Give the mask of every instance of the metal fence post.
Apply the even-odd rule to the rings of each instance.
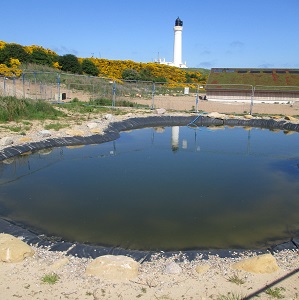
[[[35,95],[36,97],[35,97],[37,100],[37,95],[36,86],[36,72],[34,72],[34,83]]]
[[[113,83],[112,94],[112,108],[115,108],[115,103],[116,105],[115,101],[116,103],[116,82],[114,79]]]
[[[60,102],[60,76],[57,72],[57,84],[58,98],[58,102]]]
[[[254,98],[255,87],[253,86],[251,86],[252,90],[251,96],[250,111],[250,115],[252,115],[253,104]]]
[[[155,82],[153,82],[152,91],[152,103],[151,108],[153,111],[154,107],[154,103],[155,89]]]
[[[15,75],[13,77],[13,96],[17,97],[16,96],[16,88]]]
[[[26,74],[22,73],[22,88],[23,98],[25,98],[25,75]]]
[[[3,88],[4,92],[4,96],[6,96],[6,78],[4,75]]]
[[[198,109],[199,95],[199,86],[197,83],[197,89],[196,98],[196,102],[195,109],[196,113],[198,113]]]

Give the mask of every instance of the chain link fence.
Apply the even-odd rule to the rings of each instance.
[[[14,78],[0,77],[0,96],[13,96],[20,98],[38,99],[53,102],[64,103],[76,99],[84,102],[105,99],[105,103],[111,103],[111,107],[126,106],[142,107],[152,109],[163,108],[167,110],[195,112],[210,112],[215,111],[222,113],[242,114],[246,113],[251,114],[274,114],[299,115],[299,86],[293,87],[289,86],[277,87],[258,86],[235,84],[211,84],[203,85],[192,83],[179,83],[175,85],[162,82],[140,81],[112,80],[113,79],[63,73],[45,72],[33,72],[25,71],[20,78]]]

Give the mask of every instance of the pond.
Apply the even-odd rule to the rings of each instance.
[[[299,144],[298,133],[288,134],[255,128],[203,127],[159,127],[123,132],[116,141],[95,145],[46,149],[30,155],[25,155],[0,163],[0,216],[21,223],[42,233],[61,237],[66,240],[99,245],[118,246],[127,249],[150,250],[223,249],[235,248],[242,249],[255,249],[263,247],[269,243],[288,239],[299,235]]]

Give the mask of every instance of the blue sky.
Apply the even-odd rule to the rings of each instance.
[[[9,0],[1,2],[1,16],[0,39],[6,42],[13,42],[23,45],[39,45],[53,50],[62,55],[71,53],[79,57],[88,57],[92,56],[110,59],[131,60],[138,62],[150,62],[159,57],[171,62],[173,58],[173,28],[175,19],[179,16],[183,23],[183,60],[190,67],[226,67],[299,68],[299,0],[204,0],[153,0],[149,1],[135,0],[84,0]]]

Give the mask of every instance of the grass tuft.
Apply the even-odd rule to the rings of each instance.
[[[59,279],[59,276],[57,274],[53,273],[49,274],[47,274],[43,276],[41,280],[42,280],[43,283],[51,284],[55,284]]]
[[[219,295],[217,299],[218,300],[242,300],[243,298],[243,296],[237,294],[231,293],[230,292],[226,295]]]
[[[234,274],[234,275],[229,277],[228,280],[229,282],[234,283],[238,285],[241,285],[245,283],[245,280],[239,277],[238,275]]]
[[[52,129],[56,131],[58,131],[63,128],[69,127],[70,126],[69,124],[53,123],[52,124],[48,124],[43,127],[47,130],[51,130]]]
[[[283,296],[282,292],[285,291],[285,288],[281,287],[282,288],[277,287],[272,289],[270,288],[268,289],[264,292],[268,295],[272,297],[277,299],[281,299],[284,298],[284,294]]]

